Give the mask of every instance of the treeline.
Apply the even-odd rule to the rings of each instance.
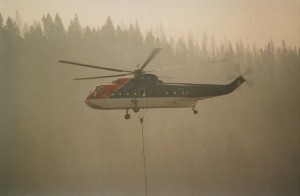
[[[16,12],[16,16],[13,20],[10,16],[5,20],[0,13],[0,54],[1,64],[19,64],[26,58],[35,58],[42,61],[44,56],[56,58],[63,57],[69,57],[78,60],[91,63],[96,63],[100,65],[131,65],[133,62],[140,63],[148,52],[156,47],[162,47],[163,51],[156,63],[161,64],[167,63],[172,65],[198,63],[210,59],[227,57],[232,58],[236,58],[244,63],[250,65],[254,64],[259,65],[300,65],[300,48],[292,47],[286,45],[284,40],[280,46],[276,46],[272,40],[268,41],[264,47],[258,47],[254,44],[245,46],[241,40],[234,43],[228,40],[224,40],[218,43],[215,38],[204,33],[200,42],[195,41],[192,35],[185,38],[181,37],[175,40],[171,37],[167,37],[161,28],[159,32],[154,32],[151,30],[144,34],[142,34],[138,23],[131,24],[127,27],[115,26],[109,16],[105,24],[99,28],[81,26],[79,19],[76,15],[70,22],[67,28],[62,23],[61,17],[57,14],[53,17],[50,15],[43,16],[41,22],[35,22],[31,25],[22,24],[20,16]]]

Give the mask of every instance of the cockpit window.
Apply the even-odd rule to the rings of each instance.
[[[97,88],[96,87],[94,88],[90,91],[90,94],[95,93]]]
[[[105,94],[105,87],[103,86],[98,86],[98,88],[97,89],[99,94]]]

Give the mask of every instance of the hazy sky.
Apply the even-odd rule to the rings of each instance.
[[[53,16],[58,12],[66,26],[68,25],[70,20],[77,14],[83,26],[89,25],[90,26],[98,27],[103,25],[108,16],[111,17],[115,25],[127,26],[131,23],[139,22],[143,32],[151,29],[155,31],[161,23],[167,35],[171,35],[175,37],[192,33],[194,38],[201,39],[204,31],[210,35],[214,35],[217,41],[221,41],[226,37],[233,41],[240,39],[251,44],[254,40],[257,44],[265,43],[272,38],[277,43],[281,44],[282,39],[286,40],[287,44],[294,46],[300,46],[300,0],[191,0],[187,1],[181,0],[85,0],[17,0],[0,0],[0,12],[5,18],[9,16],[14,16],[17,9],[24,22],[31,24],[35,20],[41,20],[42,16],[49,13]]]

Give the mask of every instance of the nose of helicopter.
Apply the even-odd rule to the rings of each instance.
[[[86,97],[85,102],[89,107],[93,108],[97,108],[92,102],[92,94],[90,94]]]
[[[89,94],[85,99],[85,103],[89,106],[90,101],[91,97]]]
[[[90,107],[94,109],[106,109],[104,108],[103,107],[98,104],[100,103],[96,101],[99,101],[99,98],[95,98],[93,94],[92,93],[88,95],[85,99],[85,103]]]

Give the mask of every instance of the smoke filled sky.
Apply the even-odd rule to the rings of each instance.
[[[250,44],[254,41],[258,44],[264,44],[272,38],[276,44],[280,44],[283,39],[291,46],[300,46],[300,0],[254,0],[250,1],[242,0],[191,0],[187,1],[179,0],[166,0],[162,1],[156,0],[91,0],[87,1],[77,0],[53,0],[49,1],[43,0],[0,0],[0,12],[5,18],[9,16],[14,16],[17,9],[22,19],[22,22],[30,24],[35,20],[40,21],[43,15],[49,13],[53,16],[57,13],[59,13],[66,26],[76,13],[78,15],[82,26],[101,27],[109,15],[116,26],[118,24],[125,27],[132,23],[138,22],[143,32],[150,30],[157,31],[158,27],[162,25],[166,34],[174,37],[185,36],[191,33],[195,39],[201,40],[204,30],[210,35],[214,35],[217,41],[221,41],[226,37],[234,41],[240,39]]]
[[[31,28],[34,20],[42,23],[42,17],[49,12],[53,18],[58,12],[67,28],[76,13],[82,26],[107,27],[95,34],[85,33],[85,39],[80,39],[77,22],[72,26],[74,30],[64,35],[59,25],[51,25],[48,19],[44,23],[50,28],[41,35],[40,27],[25,31],[26,35],[22,40],[11,25],[0,30],[0,148],[0,195],[108,195],[137,196],[144,195],[146,187],[150,195],[300,195],[300,65],[300,0],[160,0],[84,0],[0,0],[0,12],[5,21],[9,16],[16,18],[20,29],[20,20]],[[97,110],[89,108],[83,100],[97,84],[106,84],[116,78],[76,81],[71,79],[77,78],[103,76],[117,73],[62,64],[58,60],[68,60],[83,63],[129,70],[134,70],[137,63],[144,63],[153,47],[166,44],[165,48],[146,66],[145,71],[184,65],[201,65],[150,73],[165,76],[160,78],[163,82],[186,83],[227,84],[235,79],[227,79],[226,75],[244,76],[247,82],[231,94],[199,101],[196,107],[199,115],[194,115],[191,108],[174,108],[141,109],[137,114],[130,109],[131,120],[125,120],[126,109],[118,110]],[[126,28],[122,34],[111,36],[111,26],[105,24],[109,15],[115,26],[119,24],[124,28],[137,21],[143,33],[152,30],[155,34],[162,25],[165,33],[176,38],[192,33],[194,38],[201,41],[205,30],[209,37],[213,34],[218,43],[229,37],[235,51],[229,46],[229,42],[215,46],[209,43],[196,48],[193,44],[173,44],[151,38],[142,43],[139,34]],[[245,42],[264,46],[272,38],[276,45],[273,50],[269,47],[243,51],[242,43],[235,45],[235,41],[241,39]],[[234,60],[199,64],[209,59],[217,60],[224,56]],[[297,46],[297,49],[288,50],[280,45],[283,38],[289,46]],[[142,84],[138,84],[130,90],[138,92]],[[145,86],[145,94],[155,88]],[[145,98],[136,97],[136,101],[144,99],[148,103],[148,93]],[[185,93],[197,93],[185,88]],[[139,122],[144,116],[143,127]],[[14,17],[17,9],[20,17]],[[177,100],[187,100],[183,96]]]

